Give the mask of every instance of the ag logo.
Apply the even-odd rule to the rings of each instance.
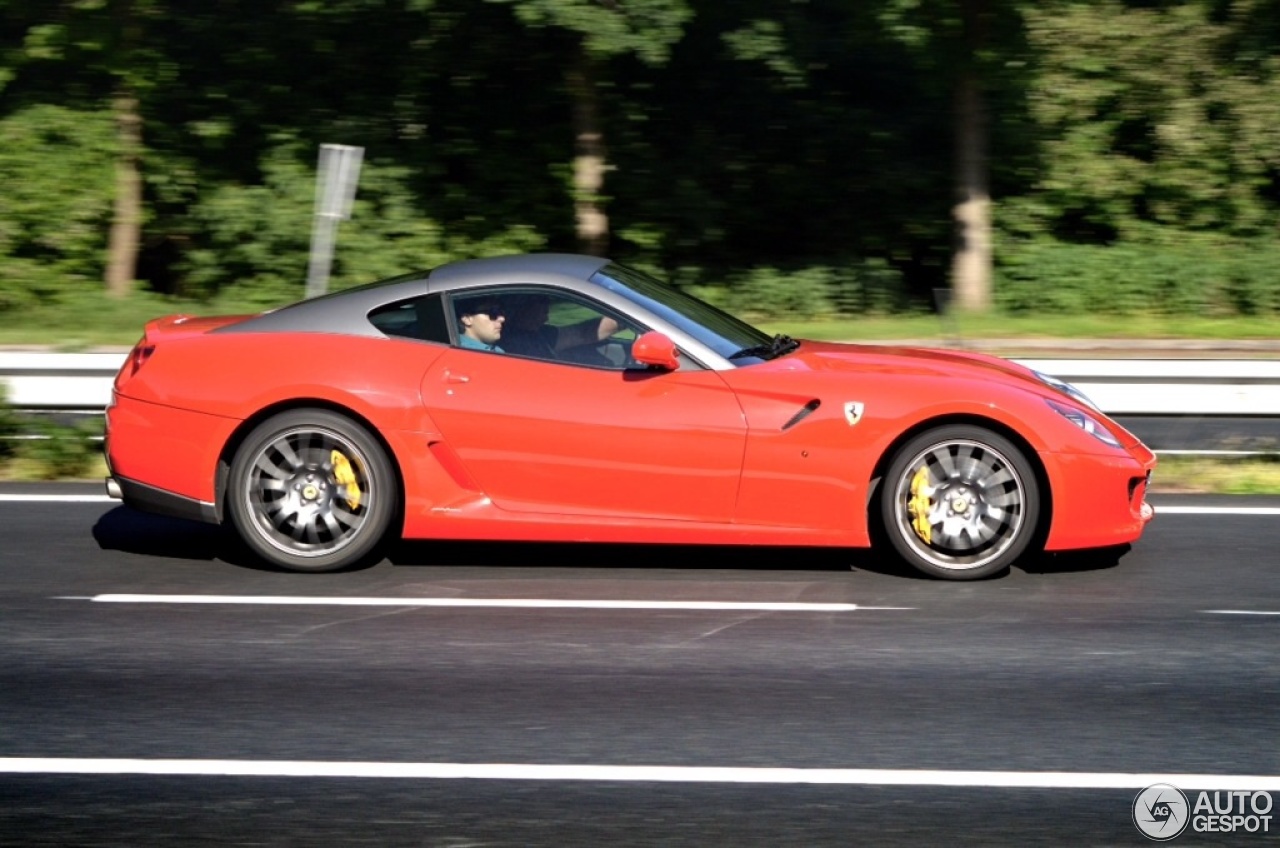
[[[844,403],[844,415],[849,426],[854,426],[859,422],[863,414],[864,406],[862,402],[850,401]]]
[[[1155,841],[1168,841],[1180,835],[1186,828],[1190,818],[1190,811],[1187,799],[1183,792],[1170,784],[1154,784],[1141,791],[1134,799],[1132,813],[1134,823],[1145,836]]]

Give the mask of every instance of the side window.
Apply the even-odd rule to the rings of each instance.
[[[630,364],[630,346],[638,334],[637,328],[622,316],[594,302],[556,289],[510,289],[501,296],[504,321],[499,344],[506,353],[548,361],[612,369],[624,369]]]
[[[368,315],[369,319],[379,330],[388,335],[446,344],[450,343],[449,329],[442,297],[438,293],[381,307]]]

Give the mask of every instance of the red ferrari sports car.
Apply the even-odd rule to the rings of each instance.
[[[973,579],[995,574],[1030,552],[1110,546],[1136,541],[1154,512],[1144,499],[1155,456],[1148,448],[1060,380],[996,357],[968,352],[826,343],[770,335],[644,273],[594,256],[539,254],[464,261],[300,302],[262,314],[197,318],[179,314],[151,321],[117,377],[107,419],[108,491],[132,508],[231,525],[257,555],[283,568],[321,572],[371,561],[386,538],[882,547],[936,578]]]

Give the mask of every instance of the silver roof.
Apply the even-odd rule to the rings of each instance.
[[[446,264],[431,270],[413,273],[298,302],[213,331],[223,333],[252,332],[316,332],[378,337],[383,335],[365,316],[382,306],[433,292],[507,283],[549,284],[581,290],[583,282],[611,260],[594,256],[548,253],[513,255],[465,260]]]

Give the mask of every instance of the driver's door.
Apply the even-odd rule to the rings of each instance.
[[[641,371],[540,360],[493,352],[453,348],[433,363],[421,383],[423,400],[446,441],[493,504],[504,510],[590,516],[728,522],[732,518],[740,479],[746,436],[744,417],[736,397],[717,373],[707,370]]]

